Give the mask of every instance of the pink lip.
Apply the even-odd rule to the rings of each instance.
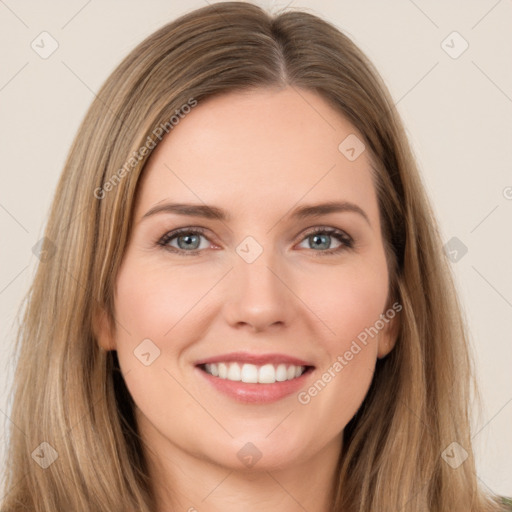
[[[295,357],[277,353],[269,354],[254,354],[246,352],[234,352],[200,360],[196,362],[196,366],[207,364],[223,362],[237,362],[257,365],[272,364],[285,364],[299,366],[313,366],[312,364],[304,360],[299,359]]]
[[[248,403],[259,404],[274,402],[299,391],[303,387],[311,372],[313,365],[306,361],[295,357],[277,353],[269,354],[256,354],[245,352],[234,352],[203,359],[196,362],[196,370],[218,391],[238,401]],[[206,364],[218,363],[221,362],[234,362],[258,365],[271,364],[282,364],[311,367],[303,375],[294,379],[271,384],[247,383],[218,378],[207,373],[200,367]]]
[[[212,385],[217,390],[231,398],[241,402],[255,404],[262,404],[275,402],[290,395],[298,393],[301,388],[305,386],[306,379],[311,375],[311,371],[308,371],[299,377],[294,379],[281,382],[276,382],[272,384],[247,383],[227,380],[212,376],[196,366],[196,371]]]

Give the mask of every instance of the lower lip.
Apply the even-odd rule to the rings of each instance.
[[[299,377],[294,379],[270,384],[246,383],[239,381],[233,381],[226,379],[222,379],[211,375],[196,366],[196,369],[213,387],[222,393],[238,401],[248,403],[271,403],[279,400],[299,391],[305,384],[305,382],[311,373],[311,368]]]

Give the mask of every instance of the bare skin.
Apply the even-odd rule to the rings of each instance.
[[[126,329],[115,329],[101,321],[99,343],[107,350],[117,350],[125,381],[136,404],[137,420],[148,458],[160,512],[179,511],[329,511],[343,430],[362,403],[371,382],[377,358],[386,356],[395,344],[396,317],[355,352],[352,342],[386,312],[389,281],[376,196],[367,150],[352,162],[337,148],[342,140],[358,131],[318,95],[289,87],[228,94],[199,103],[159,145],[145,168],[134,212],[133,232],[117,280],[115,292],[115,316]],[[282,354],[306,361],[311,368],[302,377],[300,389],[273,401],[246,402],[220,391],[207,373],[196,365],[200,360],[235,352],[262,355]],[[162,211],[145,216],[152,208],[169,203],[209,204],[225,210],[229,218],[222,220]],[[331,201],[351,202],[365,213],[348,210],[294,219],[295,208]],[[204,233],[183,233],[158,245],[164,235],[178,228],[203,228]],[[160,355],[146,366],[133,354],[145,339],[146,361]],[[343,233],[343,242],[328,232],[310,233],[314,227],[332,228]],[[327,371],[332,377],[316,393],[308,391]],[[263,251],[250,263],[244,255],[256,255],[259,247]],[[342,357],[341,371],[332,367]],[[347,234],[354,243],[346,246]]]

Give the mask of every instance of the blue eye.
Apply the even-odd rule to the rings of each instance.
[[[354,242],[350,236],[338,229],[325,227],[318,227],[308,233],[304,240],[308,242],[313,247],[315,252],[320,253],[319,255],[332,254],[340,252],[344,250],[353,248]],[[334,238],[340,243],[340,246],[331,249],[331,239]],[[316,248],[327,249],[318,251]]]
[[[354,242],[352,238],[344,232],[334,228],[324,227],[316,227],[304,236],[302,240],[307,242],[312,250],[320,255],[327,255],[336,253],[353,248]],[[172,231],[164,235],[157,243],[159,245],[173,252],[183,255],[195,255],[210,246],[208,242],[201,248],[201,238],[207,239],[202,228],[192,228],[188,227]],[[338,247],[331,248],[333,237],[339,243]],[[171,245],[176,241],[178,245]]]
[[[201,237],[206,239],[201,228],[183,228],[168,233],[159,240],[158,244],[175,252],[182,253],[187,253],[192,255],[198,253],[201,249],[208,248],[208,244],[204,247],[200,248],[200,241]],[[176,239],[178,247],[171,245]]]

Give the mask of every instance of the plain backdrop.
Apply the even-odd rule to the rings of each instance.
[[[303,8],[330,21],[353,39],[375,64],[387,84],[405,124],[442,231],[443,243],[448,243],[459,293],[467,316],[483,401],[482,413],[474,410],[473,439],[477,457],[477,473],[481,484],[503,495],[512,496],[512,143],[512,0],[411,1],[295,0],[289,8]],[[164,0],[137,1],[75,0],[66,1],[0,0],[0,142],[1,146],[0,185],[1,260],[0,271],[0,457],[4,456],[6,441],[5,427],[9,421],[10,395],[8,391],[15,363],[11,354],[16,328],[15,315],[33,276],[38,260],[31,250],[43,234],[47,213],[68,151],[79,124],[99,88],[118,63],[141,40],[167,22],[188,11],[215,2]],[[286,6],[288,2],[255,1],[272,12]],[[58,45],[50,56],[43,54]]]

